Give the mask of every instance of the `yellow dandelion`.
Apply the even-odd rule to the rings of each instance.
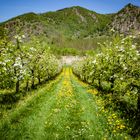
[[[113,130],[113,133],[116,133],[116,130]]]

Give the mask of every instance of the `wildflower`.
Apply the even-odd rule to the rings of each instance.
[[[66,129],[70,129],[70,127],[68,126],[66,126]]]
[[[116,133],[116,130],[113,130],[113,133]]]
[[[120,129],[124,129],[125,127],[125,126],[121,124],[120,127]]]
[[[129,138],[127,136],[124,137],[125,139],[126,140]]]

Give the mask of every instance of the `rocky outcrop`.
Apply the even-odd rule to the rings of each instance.
[[[109,24],[110,27],[120,32],[121,33],[128,34],[132,33],[136,34],[140,32],[140,7],[135,6],[131,4],[129,4],[122,9],[122,10],[117,13],[113,19],[112,23],[111,24],[110,26]]]

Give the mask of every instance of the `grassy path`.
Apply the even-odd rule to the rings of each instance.
[[[2,119],[0,125],[0,140],[27,140],[25,139],[33,140],[69,140],[73,139],[80,140],[110,140],[114,139],[118,140],[129,139],[131,138],[125,133],[124,129],[119,128],[115,130],[113,121],[119,121],[120,124],[117,126],[124,126],[114,113],[112,118],[112,114],[106,110],[103,110],[102,101],[94,95],[97,91],[92,90],[86,85],[78,80],[72,73],[70,68],[64,68],[62,74],[55,80],[46,85],[43,89],[40,89],[33,94],[27,101],[23,102],[14,110]],[[112,121],[113,122],[108,122],[108,116]]]

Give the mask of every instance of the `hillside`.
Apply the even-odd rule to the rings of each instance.
[[[121,10],[117,13],[116,13],[110,26],[111,27],[120,32],[121,33],[123,33],[128,34],[132,32],[136,34],[140,32],[140,7],[132,5],[133,4],[129,4],[127,5]]]
[[[56,31],[60,31],[62,33],[67,36],[69,36],[73,38],[78,38],[82,37],[83,38],[95,35],[95,33],[98,33],[104,30],[105,26],[111,21],[111,15],[102,15],[97,13],[83,8],[78,6],[77,6],[75,7],[74,7],[62,9],[58,11],[54,12],[50,12],[42,14],[41,17],[42,15],[47,22],[48,20],[48,25],[54,27]]]
[[[53,12],[49,12],[41,14],[29,13],[16,17],[5,22],[0,25],[2,25],[7,28],[11,35],[15,34],[15,30],[17,27],[19,31],[20,30],[24,33],[29,35],[29,33],[33,35],[43,34],[44,35],[48,37],[53,38],[56,36],[63,36],[73,38],[78,38],[82,37],[83,38],[95,35],[95,33],[99,33],[99,32],[103,31],[107,24],[110,23],[111,19],[111,15],[103,15],[86,9],[78,6],[63,9]]]
[[[62,38],[69,38],[73,39],[82,38],[91,38],[97,36],[104,35],[102,34],[107,34],[110,29],[113,28],[119,32],[127,34],[133,32],[137,32],[137,34],[140,30],[140,8],[131,4],[128,4],[122,9],[117,13],[113,14],[100,14],[78,6],[63,9],[53,12],[49,12],[40,14],[30,13],[18,16],[0,24],[1,31],[0,33],[2,36],[2,30],[6,27],[8,33],[10,38],[13,38],[14,35],[19,32],[26,35],[26,36],[39,35],[43,35],[53,40],[56,40]]]
[[[1,26],[4,28],[6,28],[10,38],[11,38],[16,34],[17,34],[21,33],[26,35],[27,36],[34,35],[38,35],[42,34],[45,29],[45,27],[43,23],[42,22],[41,16],[37,15],[39,14],[31,13],[26,13],[26,14],[18,16],[7,21],[3,23],[1,23]]]

